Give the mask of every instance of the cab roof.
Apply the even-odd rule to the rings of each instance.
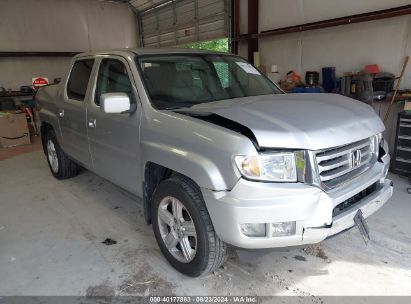
[[[76,55],[75,58],[102,55],[129,55],[133,54],[138,55],[155,55],[178,54],[212,54],[227,55],[227,53],[206,50],[185,48],[125,48],[123,49],[118,49],[99,51],[81,53]]]

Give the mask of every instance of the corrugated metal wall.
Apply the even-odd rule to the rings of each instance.
[[[181,0],[177,1],[171,1],[157,8],[147,11],[141,15],[141,24],[140,33],[144,47],[160,47],[180,45],[198,41],[204,41],[222,38],[229,36],[229,27],[228,16],[230,1],[226,0]]]

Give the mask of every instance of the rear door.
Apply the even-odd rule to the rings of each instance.
[[[67,155],[87,168],[91,168],[91,158],[87,133],[87,117],[86,113],[88,101],[90,98],[91,91],[90,86],[95,58],[83,58],[74,61],[68,78],[65,86],[63,102],[59,104],[59,115],[62,138],[63,149]]]
[[[87,108],[88,131],[91,155],[93,160],[93,171],[120,186],[134,193],[137,193],[137,188],[141,188],[139,142],[139,128],[141,116],[141,106],[137,106],[138,96],[133,77],[127,61],[123,58],[119,56],[106,56],[102,57],[98,57],[98,69],[93,98]],[[113,114],[109,114],[103,113],[100,109],[100,96],[105,93],[125,93],[129,95],[133,110],[131,113]]]

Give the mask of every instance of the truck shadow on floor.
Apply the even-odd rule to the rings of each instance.
[[[120,254],[124,263],[129,267],[137,266],[133,271],[141,273],[140,265],[150,265],[150,268],[144,267],[146,275],[140,279],[131,272],[117,288],[116,294],[127,295],[133,294],[142,295],[152,292],[156,294],[169,294],[173,292],[187,290],[183,286],[197,286],[191,288],[191,292],[202,294],[206,291],[213,294],[236,295],[262,295],[285,294],[302,296],[313,295],[314,291],[304,290],[298,287],[298,282],[307,277],[326,277],[330,284],[339,268],[332,267],[332,263],[340,263],[343,267],[353,267],[352,275],[369,267],[363,265],[371,265],[380,272],[395,273],[395,269],[411,269],[409,239],[404,234],[404,239],[394,238],[375,222],[378,218],[370,221],[371,230],[376,226],[376,231],[372,231],[372,241],[366,247],[356,228],[321,243],[297,248],[273,249],[252,251],[242,250],[230,250],[230,256],[225,266],[213,273],[200,278],[192,279],[180,274],[168,265],[158,248],[150,227],[144,223],[143,209],[141,200],[107,181],[84,170],[73,182],[84,191],[93,192],[105,207],[111,209],[125,222],[135,227],[136,239],[145,238],[144,248],[129,248]],[[156,278],[161,274],[161,284]],[[149,285],[158,286],[155,290]],[[391,279],[396,281],[399,277]]]
[[[277,249],[254,251],[232,251],[226,264],[215,272],[199,278],[189,278],[179,273],[170,266],[161,253],[152,232],[152,227],[145,224],[141,200],[107,181],[87,171],[82,171],[77,177],[62,181],[56,180],[50,173],[42,152],[38,151],[2,161],[0,165],[6,179],[1,179],[2,193],[0,237],[7,237],[1,248],[1,271],[6,274],[0,282],[2,294],[83,295],[113,294],[120,295],[305,295],[407,294],[411,285],[411,241],[409,237],[411,206],[406,182],[393,176],[396,190],[392,200],[378,212],[368,219],[371,232],[371,242],[365,246],[358,231],[354,229],[318,244],[299,248]],[[64,282],[57,285],[50,286],[51,282]],[[116,241],[104,243],[107,238]],[[61,286],[71,286],[63,290]],[[316,302],[322,301],[315,297]]]

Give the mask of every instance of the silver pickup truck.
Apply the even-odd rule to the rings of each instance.
[[[90,170],[143,199],[146,222],[153,225],[154,233],[162,253],[175,268],[187,275],[197,276],[220,267],[227,257],[227,245],[251,249],[293,246],[315,243],[357,225],[366,237],[368,231],[364,219],[383,206],[392,195],[392,182],[386,179],[390,158],[383,136],[384,124],[368,105],[339,95],[331,94],[285,94],[250,64],[238,56],[198,50],[158,49],[128,49],[124,50],[79,54],[73,59],[67,76],[58,84],[39,89],[36,98],[40,110],[42,142],[51,172],[58,180],[75,176],[80,166]]]

